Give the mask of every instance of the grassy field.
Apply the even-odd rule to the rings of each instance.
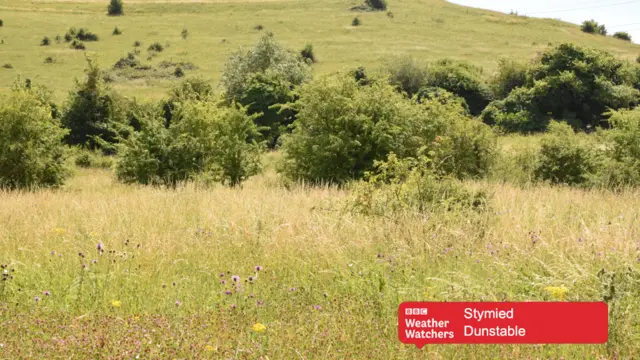
[[[121,57],[132,51],[134,41],[140,41],[144,63],[155,65],[162,61],[191,62],[199,68],[186,71],[187,75],[201,75],[215,82],[219,79],[223,65],[228,56],[239,47],[252,44],[266,31],[272,31],[280,42],[293,49],[300,49],[307,43],[312,43],[320,62],[314,66],[316,75],[361,65],[371,67],[378,66],[401,54],[411,54],[418,58],[430,60],[446,57],[466,60],[485,67],[490,74],[500,56],[531,58],[550,43],[570,41],[607,50],[626,59],[635,59],[640,53],[640,46],[612,38],[584,34],[574,25],[554,20],[534,19],[463,7],[440,0],[392,0],[389,7],[393,18],[383,12],[357,13],[350,10],[359,0],[330,0],[322,1],[300,0],[147,0],[125,1],[125,17],[109,17],[105,14],[108,1],[44,0],[26,2],[21,0],[3,0],[0,4],[0,16],[4,21],[4,27],[0,28],[0,65],[11,64],[13,69],[0,68],[0,88],[7,88],[19,73],[55,90],[56,100],[63,100],[73,85],[73,77],[81,77],[86,66],[85,52],[71,49],[68,43],[55,43],[56,35],[63,36],[70,27],[84,27],[100,36],[99,42],[87,42],[87,53],[98,57],[103,67],[110,68]],[[113,87],[126,95],[141,98],[160,98],[176,79],[151,76],[135,80],[119,79]],[[153,41],[169,45],[158,57],[146,62],[146,49]],[[351,27],[351,21],[356,15],[363,21],[360,27]],[[54,42],[49,46],[39,46],[46,35]],[[116,26],[123,31],[122,35],[112,36],[112,31]],[[185,27],[190,35],[185,41],[181,37],[181,32]],[[53,57],[54,63],[44,63],[46,57]],[[265,30],[255,30],[261,24]]]
[[[0,193],[0,259],[12,277],[0,285],[0,297],[6,305],[0,308],[0,358],[88,358],[112,355],[118,358],[279,358],[480,358],[638,358],[638,286],[639,232],[638,190],[616,193],[541,186],[520,188],[509,185],[472,183],[468,186],[487,186],[492,195],[490,211],[482,213],[442,213],[431,216],[401,215],[390,218],[361,216],[347,211],[348,192],[332,188],[281,187],[271,166],[265,173],[248,181],[242,189],[182,187],[174,191],[117,184],[108,170],[82,170],[62,190]],[[421,350],[397,341],[397,304],[408,300],[445,301],[556,300],[546,287],[566,287],[566,301],[601,301],[611,280],[616,288],[609,345],[557,346],[428,346]],[[254,324],[266,325],[265,332],[254,332]],[[614,280],[596,275],[603,268]],[[271,165],[276,154],[265,160]]]

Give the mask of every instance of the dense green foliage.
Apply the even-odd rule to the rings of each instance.
[[[28,88],[16,88],[8,94],[0,98],[0,188],[28,188],[57,186],[61,185],[69,174],[65,163],[66,150],[61,140],[67,132],[59,126],[59,121],[51,117],[51,109],[47,103],[42,101],[40,96]]]
[[[387,9],[387,1],[385,0],[365,0],[365,4],[369,6],[372,9],[380,11],[383,11]]]
[[[348,180],[362,178],[366,172],[372,170],[375,162],[385,160],[390,153],[394,153],[400,158],[416,156],[418,150],[426,146],[426,152],[448,172],[461,177],[482,175],[487,169],[495,143],[490,130],[480,122],[467,118],[459,103],[424,99],[421,103],[411,100],[398,93],[385,79],[369,79],[366,86],[349,75],[338,75],[321,79],[305,86],[300,91],[300,98],[294,107],[300,112],[293,124],[293,133],[286,136],[284,144],[284,159],[281,170],[291,179],[318,182],[344,183]]]
[[[613,37],[618,39],[627,41],[631,41],[632,39],[629,33],[625,32],[617,32],[613,34]]]
[[[76,89],[70,93],[67,102],[64,107],[64,114],[62,118],[62,125],[70,131],[66,138],[66,142],[71,145],[84,145],[91,149],[104,146],[108,143],[114,143],[116,139],[116,134],[111,123],[125,123],[126,107],[125,102],[106,85],[103,79],[103,73],[94,60],[88,59],[88,68],[86,72],[87,76],[85,82],[81,83],[76,80]]]
[[[205,101],[213,98],[214,92],[213,86],[207,81],[201,78],[191,78],[183,81],[172,88],[169,93],[169,98],[165,101],[162,102],[163,114],[165,121],[165,127],[169,127],[171,121],[173,116],[173,111],[182,103],[189,101]]]
[[[583,22],[581,26],[581,30],[586,33],[603,35],[607,35],[607,31],[605,26],[604,24],[600,25],[599,23],[594,20],[587,20]]]
[[[124,15],[124,5],[122,0],[110,0],[110,2],[108,6],[108,15],[111,16],[119,16]]]
[[[387,66],[387,70],[389,74],[389,82],[405,93],[410,98],[414,96],[422,87],[427,85],[427,66],[420,63],[412,57],[408,56],[394,58]]]
[[[545,130],[551,118],[562,119],[576,128],[584,129],[601,125],[605,119],[604,113],[609,109],[631,108],[640,102],[640,92],[632,86],[637,86],[627,64],[608,53],[593,49],[587,49],[571,44],[561,44],[544,52],[536,62],[527,71],[526,84],[511,91],[506,98],[492,102],[483,112],[482,117],[486,123],[494,124],[507,131],[531,132]]]
[[[526,84],[528,66],[526,62],[503,58],[498,61],[498,68],[496,72],[489,82],[491,90],[495,99],[505,99],[513,90]]]
[[[200,179],[218,181],[231,186],[237,186],[248,177],[257,173],[260,168],[260,157],[263,145],[255,140],[259,135],[252,117],[246,115],[245,110],[236,106],[228,107],[221,107],[210,101],[187,101],[176,105],[171,123],[167,127],[159,109],[140,107],[141,113],[136,116],[140,124],[140,130],[123,140],[119,146],[119,159],[115,170],[119,179],[126,183],[175,186],[181,182]]]

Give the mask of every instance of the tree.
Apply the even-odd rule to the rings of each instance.
[[[123,6],[124,8],[123,1],[121,0],[110,0],[110,4],[108,6],[108,15],[111,16],[119,16],[124,15]]]
[[[126,111],[123,100],[113,93],[103,80],[103,73],[95,60],[87,58],[88,67],[85,71],[87,75],[84,83],[80,83],[76,78],[75,90],[69,93],[69,98],[64,108],[62,122],[63,126],[70,131],[66,138],[66,142],[71,145],[86,145],[89,149],[101,148],[109,152],[108,145],[116,142],[116,132],[113,125],[125,123]]]

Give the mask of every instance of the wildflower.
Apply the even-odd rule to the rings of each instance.
[[[220,273],[220,277],[224,277],[224,273]]]
[[[313,307],[314,309],[319,311],[320,310],[323,308],[319,305],[314,305]]]
[[[256,266],[255,269],[258,273],[260,271],[264,268],[261,266]]]
[[[54,228],[53,231],[56,235],[61,235],[65,233],[67,231],[63,228]]]
[[[232,292],[228,290],[224,292],[226,293],[224,294],[228,295],[232,295]]]
[[[104,244],[102,243],[98,243],[96,246],[97,250],[100,252],[104,252]]]
[[[93,261],[92,259],[92,264],[96,264],[97,262],[98,261],[94,259]]]
[[[224,285],[225,283],[226,285],[226,279],[225,281],[224,279],[219,282]]]
[[[234,282],[238,282],[240,279],[240,277],[236,275],[234,275],[233,274],[232,279]]]
[[[232,310],[235,310],[236,308],[236,304],[232,304],[231,307]]]
[[[260,323],[255,323],[253,326],[253,331],[259,333],[264,332],[266,330],[266,326]]]
[[[293,292],[297,289],[295,287],[291,287],[289,291],[292,292]]]
[[[42,293],[46,296],[50,296],[51,294],[51,292],[49,291],[45,291]]]
[[[254,298],[254,294],[252,292],[249,296],[249,298]]]
[[[37,302],[38,302],[42,299],[40,297],[36,296],[35,298],[34,296],[34,301]]]
[[[214,346],[210,345],[206,345],[205,348],[206,351],[208,352],[212,352],[216,351],[216,348]]]
[[[117,300],[112,300],[111,305],[116,308],[122,307],[121,306],[121,301]]]
[[[551,295],[551,297],[560,301],[564,301],[566,296],[568,292],[567,288],[563,286],[558,287],[554,286],[548,286],[543,289]]]
[[[175,303],[176,306],[178,307],[182,305],[182,302],[180,300],[176,300]]]
[[[257,306],[262,306],[264,302],[262,300],[258,300],[257,302]]]
[[[253,283],[254,279],[252,276],[249,276],[248,278],[249,282]]]

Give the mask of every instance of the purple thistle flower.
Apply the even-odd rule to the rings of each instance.
[[[257,303],[258,306],[262,306],[263,304],[263,300],[258,300]]]
[[[254,280],[253,276],[249,276],[248,279],[250,283],[251,281],[251,284]]]
[[[180,300],[176,300],[175,303],[176,306],[178,307],[182,305],[182,302]]]
[[[97,250],[100,252],[104,252],[104,244],[102,243],[98,243],[96,246]]]
[[[51,292],[47,290],[48,291],[44,291],[43,294],[46,296],[50,296],[51,294]]]
[[[289,291],[292,292],[293,292],[297,289],[295,287],[291,287]]]
[[[236,308],[236,304],[232,304],[231,307],[231,309],[235,310]]]
[[[252,292],[249,296],[249,298],[254,298],[254,294]]]
[[[98,261],[94,259],[93,261],[92,259],[92,264],[96,264],[97,262]]]
[[[37,302],[38,302],[42,299],[40,297],[36,296],[35,298],[34,296],[34,301]]]
[[[219,282],[224,285],[225,283],[226,285],[226,279],[225,281],[224,279]]]
[[[220,273],[220,277],[224,277],[225,274],[224,273]]]
[[[236,275],[234,275],[233,274],[232,279],[234,282],[238,282],[240,279],[240,277]]]
[[[258,273],[260,271],[264,268],[261,266],[256,266],[255,269]]]
[[[232,295],[232,291],[228,290],[224,292],[226,293],[224,294],[228,295]]]
[[[314,305],[313,307],[314,309],[319,311],[320,310],[323,308],[319,305]]]

